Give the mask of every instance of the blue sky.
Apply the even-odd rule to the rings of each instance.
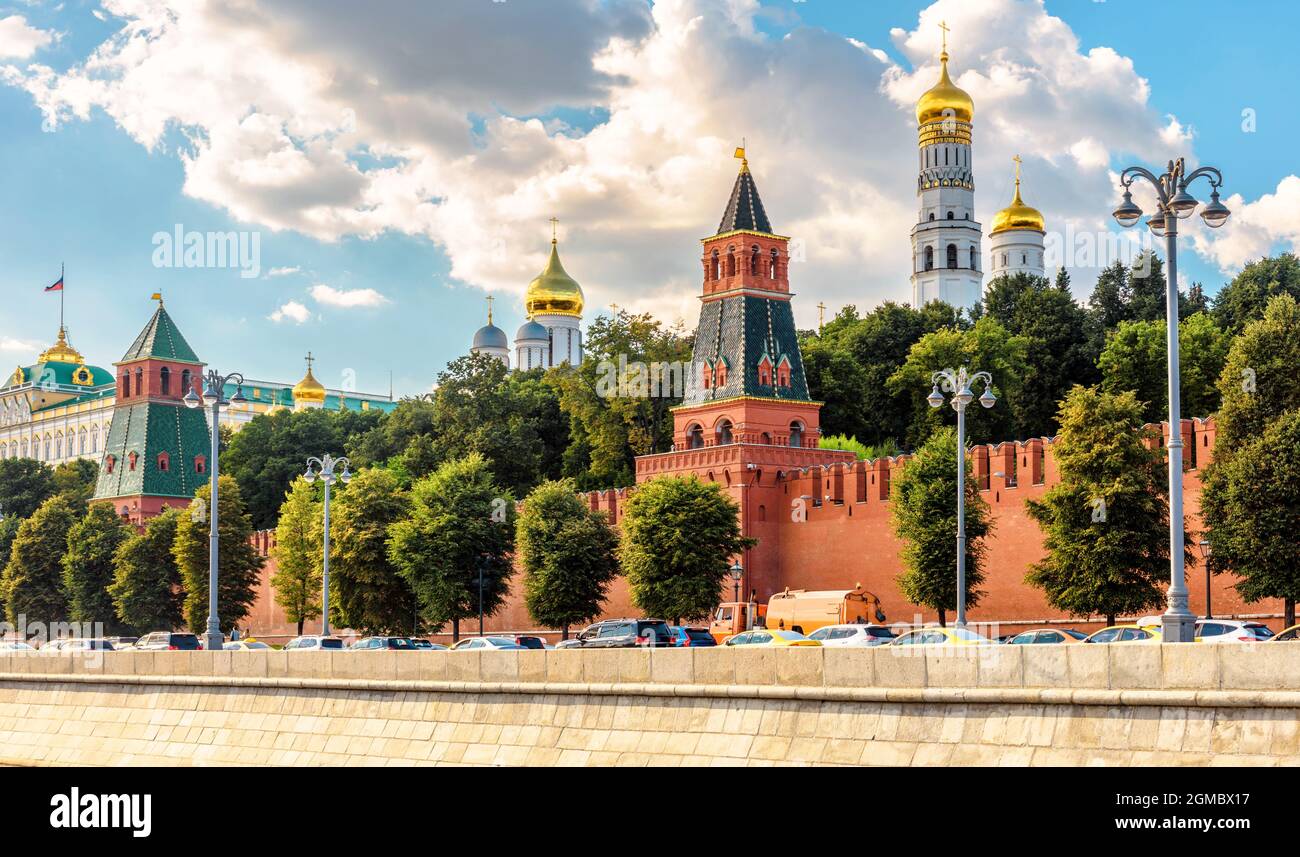
[[[680,0],[646,13],[635,0],[554,2],[546,11],[586,55],[540,31],[526,0],[505,9],[470,8],[454,25],[423,4],[391,26],[417,46],[447,29],[466,52],[502,52],[500,81],[466,61],[405,68],[365,45],[394,39],[383,22],[328,20],[291,0],[274,8],[276,25],[245,52],[217,51],[190,65],[194,39],[235,43],[255,28],[223,16],[153,27],[152,67],[114,41],[135,5],[30,2],[0,6],[0,157],[7,166],[0,217],[0,361],[26,364],[54,338],[58,299],[41,291],[67,263],[67,321],[74,343],[95,363],[118,359],[151,312],[150,293],[159,290],[199,355],[220,369],[268,380],[297,380],[309,349],[327,385],[353,372],[362,391],[425,390],[447,361],[465,352],[489,290],[498,295],[497,322],[509,332],[522,321],[521,290],[543,263],[551,213],[561,217],[565,266],[588,289],[588,318],[611,302],[694,323],[698,238],[711,231],[735,173],[728,146],[741,135],[751,139],[755,171],[776,228],[808,236],[809,266],[795,274],[801,324],[811,324],[812,305],[906,300],[906,222],[913,203],[906,92],[927,81],[926,4],[772,0],[758,9]],[[1254,225],[1211,249],[1183,241],[1183,272],[1215,291],[1238,259],[1291,245],[1300,226],[1266,224],[1261,216],[1285,207],[1300,120],[1285,101],[1294,89],[1291,38],[1300,13],[1285,3],[1253,3],[1236,11],[1210,3],[1075,2],[1036,4],[993,0],[1000,12],[1029,22],[1054,15],[1078,38],[1080,55],[1109,47],[1150,85],[1148,99],[1074,116],[1063,74],[1012,31],[1005,46],[1021,68],[1041,64],[1042,93],[976,95],[976,170],[981,219],[987,222],[1010,184],[1002,156],[1027,145],[1027,197],[1053,219],[1104,226],[1111,193],[1105,175],[1132,160],[1151,162],[1165,150],[1152,141],[1174,115],[1190,155],[1223,169],[1229,191],[1257,212]],[[180,223],[188,230],[259,232],[260,276],[245,279],[234,269],[155,268],[153,236]],[[692,37],[691,19],[711,20],[717,56],[682,80],[673,78],[672,46]],[[953,71],[1000,62],[995,32],[976,37],[973,19],[952,35]],[[1017,109],[1059,114],[1060,141],[1017,140]],[[1084,179],[1066,153],[1096,127],[1106,163],[1088,162]],[[1097,62],[1090,91],[1133,87],[1123,68]],[[310,44],[332,43],[358,46],[345,75]],[[847,38],[884,53],[884,61],[842,47]],[[357,117],[323,131],[341,103]],[[1177,14],[1179,40],[1152,37]],[[932,12],[962,21],[954,0]],[[1256,131],[1241,130],[1246,108],[1256,110]],[[376,91],[396,106],[377,110]],[[819,104],[843,94],[842,108]]]

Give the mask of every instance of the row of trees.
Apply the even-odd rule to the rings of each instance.
[[[496,481],[486,459],[476,453],[445,462],[407,487],[387,468],[364,468],[331,500],[331,624],[372,633],[416,634],[449,626],[455,638],[463,621],[497,613],[505,603],[518,556],[525,605],[535,624],[567,630],[600,615],[615,577],[625,573],[633,602],[646,613],[676,618],[705,616],[716,604],[732,557],[752,542],[740,537],[736,506],[717,485],[693,479],[664,479],[643,487],[629,500],[621,533],[583,502],[572,479],[546,481],[530,492],[518,510],[511,492]],[[304,622],[320,617],[322,520],[318,488],[298,480],[289,491],[281,509],[275,551],[278,569],[273,581],[278,602],[301,630]]]
[[[1104,383],[1070,388],[1056,414],[1058,431],[1053,450],[1061,479],[1039,500],[1026,501],[1027,511],[1044,532],[1045,557],[1031,566],[1025,582],[1043,591],[1050,606],[1074,616],[1105,615],[1109,621],[1162,606],[1169,573],[1167,458],[1158,434],[1145,433],[1149,403],[1132,390],[1116,390]],[[1295,624],[1295,601],[1300,598],[1300,484],[1295,477],[1300,461],[1300,406],[1291,395],[1293,367],[1300,364],[1300,304],[1287,293],[1271,298],[1257,320],[1246,321],[1224,354],[1214,390],[1221,399],[1213,459],[1203,472],[1202,533],[1185,533],[1186,546],[1203,536],[1212,543],[1212,571],[1235,573],[1238,593],[1250,603],[1266,598],[1283,599],[1286,624]],[[893,482],[894,529],[905,542],[900,589],[909,600],[945,614],[955,608],[956,448],[955,433],[946,428],[934,432]],[[986,539],[991,531],[990,510],[973,483],[967,482],[967,604],[974,607],[984,594]],[[1189,546],[1184,562],[1196,562]]]

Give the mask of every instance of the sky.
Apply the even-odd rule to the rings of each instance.
[[[148,296],[158,290],[193,348],[214,367],[263,380],[296,381],[310,350],[323,383],[398,396],[427,390],[448,361],[466,352],[493,293],[496,322],[513,337],[527,284],[544,266],[554,215],[565,267],[585,287],[588,320],[613,305],[695,325],[701,274],[698,240],[714,231],[736,173],[732,150],[743,140],[772,225],[799,249],[791,274],[799,326],[815,327],[819,301],[831,309],[910,300],[908,231],[916,220],[914,100],[936,80],[941,20],[948,23],[951,74],[973,97],[977,219],[986,224],[1011,199],[1012,154],[1024,158],[1024,198],[1044,213],[1050,231],[1074,239],[1112,232],[1118,173],[1131,163],[1159,167],[1174,156],[1222,169],[1230,223],[1214,232],[1188,220],[1180,247],[1180,281],[1216,290],[1249,260],[1300,244],[1300,180],[1291,143],[1300,136],[1290,37],[1300,23],[1300,9],[1285,3],[949,0],[928,3],[808,0],[458,0],[358,3],[341,0],[0,0],[0,364],[26,365],[55,338],[59,299],[43,292],[66,264],[66,318],[71,340],[95,364],[120,358],[153,309]],[[1066,255],[1076,295],[1085,300],[1102,260],[1077,252]],[[204,239],[234,232],[233,253],[183,252],[190,232]]]

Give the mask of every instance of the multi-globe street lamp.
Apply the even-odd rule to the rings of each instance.
[[[988,372],[980,371],[969,375],[965,366],[956,370],[946,369],[932,373],[933,388],[926,400],[932,408],[940,408],[945,400],[939,389],[952,394],[951,406],[957,413],[957,582],[956,623],[959,628],[966,625],[966,542],[964,512],[965,508],[965,409],[975,398],[971,384],[983,380],[984,391],[977,401],[985,408],[992,408],[997,400],[992,391],[992,377]]]
[[[223,376],[215,370],[209,369],[203,377],[204,388],[201,398],[196,392],[195,387],[191,387],[182,399],[187,408],[197,408],[204,404],[211,408],[210,434],[211,438],[210,476],[209,551],[209,608],[204,646],[209,651],[222,651],[224,641],[218,621],[218,570],[219,560],[218,525],[218,491],[220,436],[220,409],[232,405],[241,405],[247,402],[241,391],[245,378],[239,373],[233,373]],[[236,393],[227,400],[224,395],[225,386],[231,382],[236,384]]]
[[[1156,190],[1158,211],[1146,221],[1153,234],[1166,238],[1167,377],[1169,414],[1168,456],[1171,583],[1168,592],[1168,606],[1162,618],[1164,642],[1194,642],[1194,616],[1190,611],[1184,564],[1184,529],[1182,475],[1183,445],[1180,427],[1181,422],[1178,321],[1177,240],[1179,220],[1189,218],[1201,203],[1187,191],[1188,184],[1203,176],[1211,186],[1210,202],[1200,211],[1206,226],[1217,229],[1229,218],[1230,210],[1220,202],[1219,193],[1223,180],[1220,171],[1213,167],[1201,167],[1187,174],[1183,158],[1169,162],[1166,171],[1158,176],[1144,167],[1130,166],[1121,173],[1120,180],[1124,190],[1122,201],[1112,214],[1122,227],[1131,227],[1142,217],[1143,211],[1132,201],[1131,186],[1137,178],[1145,179]]]
[[[336,457],[326,454],[320,457],[310,457],[307,461],[307,468],[302,478],[309,484],[320,478],[324,486],[322,604],[322,636],[330,635],[329,620],[329,575],[330,553],[330,513],[331,487],[337,479],[345,485],[351,481],[350,462],[346,457]],[[342,472],[336,476],[336,467],[342,465]],[[315,468],[319,467],[319,474]]]

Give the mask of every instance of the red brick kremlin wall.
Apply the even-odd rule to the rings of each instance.
[[[742,443],[640,457],[637,462],[638,483],[663,475],[694,473],[719,483],[738,504],[745,532],[760,540],[742,561],[747,571],[741,596],[752,588],[761,602],[787,586],[793,589],[849,589],[860,583],[879,597],[890,622],[935,621],[936,615],[904,601],[893,580],[901,573],[900,542],[893,534],[888,497],[890,474],[910,457],[819,466],[816,461],[843,457],[817,450]],[[989,539],[983,601],[967,613],[970,622],[999,622],[1008,634],[1019,627],[1059,622],[1085,630],[1101,626],[1101,620],[1077,621],[1049,608],[1041,591],[1023,583],[1028,567],[1043,556],[1042,532],[1025,511],[1025,500],[1040,498],[1059,478],[1050,438],[972,447],[973,478],[991,509],[995,529]],[[1214,421],[1182,420],[1185,463],[1184,502],[1193,544],[1200,538],[1200,470],[1209,462],[1215,442]],[[1279,631],[1280,600],[1245,604],[1232,588],[1235,578],[1221,574],[1212,581],[1212,608],[1215,616],[1263,616]],[[259,637],[294,634],[274,602],[269,582],[274,561],[269,560],[248,626]],[[485,624],[488,631],[538,631],[523,605],[519,572],[506,607]],[[630,488],[587,493],[591,508],[607,512],[614,523],[620,523]],[[1205,576],[1197,551],[1197,562],[1187,568],[1192,611],[1205,614]],[[637,615],[621,577],[613,587],[605,615],[611,617]],[[795,522],[793,501],[802,498],[807,520]],[[273,532],[257,534],[259,549],[268,551]],[[477,620],[464,624],[462,633],[477,633]],[[723,597],[730,600],[733,592],[728,584]],[[1167,441],[1167,424],[1160,425]]]

